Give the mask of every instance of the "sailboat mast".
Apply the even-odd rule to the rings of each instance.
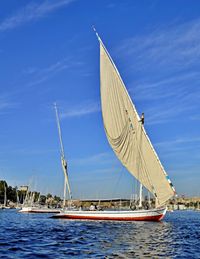
[[[60,145],[61,158],[61,162],[64,174],[65,179],[64,182],[64,186],[63,203],[63,207],[65,207],[66,201],[66,187],[67,185],[70,201],[72,200],[71,192],[68,178],[67,165],[67,163],[65,159],[64,148],[62,140],[62,137],[60,123],[59,118],[58,111],[56,103],[54,105],[55,109],[57,125],[59,137]]]
[[[17,203],[17,207],[19,207],[19,199],[18,190],[16,188],[16,195]]]

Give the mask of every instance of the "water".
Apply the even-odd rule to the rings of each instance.
[[[9,258],[50,258],[54,259],[61,258],[137,258],[200,258],[200,212],[190,211],[179,211],[167,214],[162,222],[135,222],[77,221],[71,220],[51,219],[48,214],[20,214],[13,210],[2,210],[0,213],[0,259]]]

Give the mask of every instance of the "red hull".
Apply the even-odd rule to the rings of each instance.
[[[64,214],[66,215],[60,215],[52,216],[52,218],[72,219],[87,220],[104,220],[121,221],[159,221],[165,216],[163,215],[150,216],[136,217],[116,217],[118,218],[114,217],[93,216],[89,216],[73,215],[68,215]]]

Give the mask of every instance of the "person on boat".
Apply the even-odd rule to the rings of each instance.
[[[102,211],[103,210],[101,206],[99,205],[95,208],[99,211]]]
[[[144,204],[144,208],[147,210],[151,209],[150,208],[149,202],[147,201],[145,201]]]
[[[94,207],[93,202],[90,206],[89,210],[92,211],[96,210],[95,209],[95,205]]]
[[[141,118],[139,122],[141,122],[142,125],[144,125],[144,113],[142,113]]]
[[[132,202],[130,206],[131,211],[132,210],[136,210],[136,206],[135,202]]]

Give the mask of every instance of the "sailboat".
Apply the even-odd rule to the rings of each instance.
[[[167,209],[166,202],[175,195],[175,190],[173,185],[163,167],[144,128],[144,113],[140,119],[135,106],[132,101],[117,69],[111,57],[101,39],[95,29],[94,29],[100,45],[100,82],[101,104],[104,128],[109,143],[115,154],[121,162],[124,167],[140,182],[140,206],[135,210],[118,210],[114,211],[109,210],[97,211],[78,211],[67,209],[62,213],[52,216],[55,218],[101,220],[143,221],[160,221],[165,215]],[[155,208],[147,209],[143,209],[141,201],[142,189],[144,187],[155,197]]]
[[[22,208],[17,212],[24,213],[59,213],[60,211],[60,209],[54,208],[50,208],[47,206],[43,206],[39,204],[40,194],[39,195],[38,200],[35,204],[35,192],[29,192],[29,189],[27,189],[26,194],[24,201],[22,205]]]

